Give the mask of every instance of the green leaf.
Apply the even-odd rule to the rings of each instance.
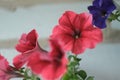
[[[108,19],[111,23],[113,20],[116,20],[120,22],[120,18],[119,20],[120,16],[120,11],[117,11],[113,13],[112,12]]]
[[[24,67],[22,68],[20,68],[19,72],[22,73],[24,73],[25,69]]]
[[[68,74],[66,73],[62,78],[62,80],[69,80],[70,78]]]
[[[78,70],[78,75],[84,80],[85,80],[86,76],[87,78],[87,74],[84,70],[80,70],[79,72]]]
[[[81,58],[74,57],[74,59],[75,61],[80,62],[81,60]]]
[[[69,55],[68,57],[69,61],[73,58],[73,55]]]
[[[72,80],[83,80],[79,78],[80,77],[76,75],[73,75]]]
[[[94,77],[93,76],[89,76],[86,80],[94,80]]]
[[[41,80],[41,79],[37,77],[36,80]]]

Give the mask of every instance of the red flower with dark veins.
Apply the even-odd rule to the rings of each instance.
[[[39,46],[37,39],[38,37],[38,33],[37,35],[36,30],[33,29],[32,31],[27,34],[23,34],[20,39],[19,42],[20,43],[16,45],[17,52],[18,51],[22,53],[18,55],[13,59],[13,63],[15,67],[19,69],[20,68],[25,64],[32,55],[33,53],[37,52],[41,52],[41,53],[45,51]]]
[[[9,65],[8,61],[2,56],[0,54],[0,80],[8,80],[12,78],[19,77],[23,77],[21,75],[15,72],[15,70],[12,70],[14,69],[10,66]]]
[[[48,55],[49,53],[48,57],[44,57],[43,59],[43,55],[41,58],[41,55],[37,54],[34,54],[34,57],[30,58],[31,61],[29,61],[28,65],[34,73],[42,75],[43,78],[47,80],[55,80],[59,78],[66,72],[67,66],[68,61],[63,50],[60,45],[59,45],[57,41],[53,40],[50,40],[51,48],[52,48],[50,52],[47,52]]]
[[[92,23],[92,15],[88,13],[85,13],[77,14],[74,12],[70,11],[66,11],[59,20],[59,25],[55,26],[55,28],[53,30],[51,37],[57,39],[65,50],[68,51],[72,51],[72,53],[76,54],[80,54],[84,52],[86,48],[93,48],[95,47],[97,43],[101,42],[103,38],[102,37],[102,32],[99,28],[95,27]]]

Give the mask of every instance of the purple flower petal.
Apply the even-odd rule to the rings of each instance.
[[[112,12],[112,11],[116,9],[116,7],[113,2],[112,0],[94,0],[93,3],[93,5],[92,6],[88,6],[89,13],[90,12],[93,16],[93,24],[98,27],[102,29],[106,27],[106,21],[109,16]]]

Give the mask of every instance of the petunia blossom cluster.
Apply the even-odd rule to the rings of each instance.
[[[5,58],[1,56],[1,61],[0,59],[1,64],[4,64],[4,66],[1,66],[0,69],[2,76],[0,76],[0,79],[4,80],[8,80],[11,78],[20,76],[24,78],[22,79],[27,79],[24,74],[20,72],[24,67],[25,65],[31,72],[32,70],[32,74],[39,76],[37,77],[42,77],[42,79],[47,80],[60,80],[63,75],[67,72],[67,66],[69,62],[67,56],[67,52],[71,52],[76,55],[78,55],[82,53],[87,49],[85,48],[90,48],[90,49],[95,47],[97,43],[103,42],[102,41],[102,31],[98,28],[92,24],[92,15],[88,13],[82,13],[78,14],[72,11],[67,11],[60,17],[59,22],[59,24],[54,27],[53,31],[50,36],[48,40],[49,41],[51,50],[49,51],[46,50],[40,47],[38,40],[38,35],[35,29],[32,30],[28,33],[24,33],[19,40],[19,42],[16,46],[16,50],[20,53],[18,55],[14,57],[13,61],[13,65],[12,67],[8,65],[8,63]],[[6,69],[1,69],[4,68]],[[10,67],[10,71],[9,69]],[[14,71],[15,69],[15,73]]]
[[[93,77],[89,77],[87,78],[86,72],[82,70],[79,69],[80,64],[79,64],[81,59],[77,56],[85,52],[88,48],[91,49],[95,48],[95,46],[99,43],[103,41],[103,36],[101,28],[103,28],[102,29],[106,27],[106,21],[108,17],[116,7],[112,1],[113,0],[93,0],[93,5],[88,7],[90,11],[90,13],[85,12],[79,13],[79,14],[72,11],[65,11],[58,21],[58,23],[53,29],[51,34],[48,39],[49,43],[49,46],[50,50],[49,50],[42,48],[38,41],[39,39],[39,35],[35,29],[34,29],[27,33],[23,33],[15,47],[15,49],[20,53],[14,57],[13,60],[13,65],[9,65],[9,63],[1,54],[0,57],[0,80],[9,80],[12,78],[16,78],[20,77],[24,80],[70,80],[93,80]]]

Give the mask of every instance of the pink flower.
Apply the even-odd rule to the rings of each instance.
[[[38,74],[39,75],[43,75],[41,76],[47,80],[55,80],[59,78],[66,72],[67,64],[68,62],[64,52],[61,47],[57,42],[58,41],[52,40],[50,40],[51,48],[52,48],[50,52],[45,52],[50,55],[46,56],[48,57],[44,57],[39,54],[35,54],[31,59],[30,57],[30,60],[28,64],[28,65],[34,73]]]
[[[12,67],[10,66],[9,65],[8,61],[2,56],[0,54],[0,80],[8,80],[12,78],[18,77],[22,76],[20,75],[14,71]]]
[[[17,52],[18,51],[22,53],[30,52],[30,51],[35,49],[38,48],[39,48],[38,41],[37,43],[38,33],[37,35],[36,30],[33,29],[32,31],[27,34],[24,33],[24,35],[23,33],[19,41],[19,44],[16,45]]]
[[[51,36],[52,38],[56,38],[61,44],[66,51],[71,51],[75,54],[80,54],[84,52],[86,48],[93,48],[95,47],[97,43],[101,42],[103,38],[102,37],[102,31],[93,25],[92,24],[92,15],[88,14],[89,13],[85,13],[77,14],[71,11],[66,11],[63,15],[59,20],[59,25],[58,25],[54,28]]]
[[[13,59],[13,62],[14,66],[18,69],[22,67],[28,60],[32,55],[34,53],[38,51],[38,52],[42,52],[45,50],[42,50],[38,43],[37,39],[38,35],[36,32],[37,31],[33,29],[32,31],[27,34],[23,34],[20,39],[19,42],[20,43],[16,45],[16,49],[20,52],[22,53],[18,55]]]
[[[28,57],[24,57],[24,55],[20,54],[16,56],[15,56],[13,60],[13,65],[18,69],[20,69],[27,61]]]

